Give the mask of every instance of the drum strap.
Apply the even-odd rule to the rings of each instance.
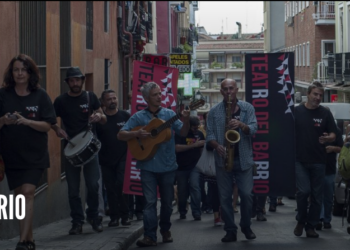
[[[87,100],[88,104],[87,102],[88,106],[88,115],[89,117],[91,113],[90,106],[90,100],[89,93],[90,92],[86,91],[87,96]]]

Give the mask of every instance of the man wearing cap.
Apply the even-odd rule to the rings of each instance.
[[[84,83],[85,77],[78,67],[72,67],[67,70],[65,81],[68,85],[70,90],[56,98],[54,102],[54,106],[57,117],[61,117],[65,130],[59,127],[58,124],[50,126],[56,133],[58,137],[63,138],[67,140],[73,138],[80,133],[89,129],[91,123],[91,130],[95,135],[95,128],[94,123],[106,124],[107,119],[102,110],[97,96],[93,93],[82,90]],[[103,231],[101,221],[98,217],[98,205],[99,207],[98,192],[99,187],[98,182],[100,177],[99,170],[98,156],[96,155],[92,160],[85,164],[83,168],[86,187],[87,189],[86,202],[88,206],[86,210],[87,220],[91,225],[94,231],[99,232]],[[80,175],[82,167],[75,167],[65,158],[65,169],[68,187],[68,192],[72,221],[72,227],[69,232],[70,235],[82,234],[82,227],[85,218],[82,204],[80,196]]]

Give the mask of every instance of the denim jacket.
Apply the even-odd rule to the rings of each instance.
[[[145,161],[137,161],[136,167],[145,170],[153,172],[165,172],[177,170],[178,166],[176,160],[174,132],[179,134],[183,124],[180,120],[176,120],[171,126],[172,134],[170,140],[159,144],[156,153],[152,159]],[[153,117],[149,112],[145,110],[141,110],[134,114],[126,123],[121,129],[121,131],[124,130],[129,131],[138,126],[145,126],[150,122]],[[174,111],[166,108],[162,108],[157,115],[159,119],[166,121],[176,115]]]
[[[240,139],[241,140],[237,143],[239,147],[239,158],[242,171],[250,168],[254,165],[253,156],[251,137],[256,133],[257,129],[257,122],[255,114],[255,109],[250,103],[242,101],[238,101],[237,104],[240,108],[241,111],[240,116],[240,121],[249,126],[250,130],[248,136],[239,128]],[[224,146],[225,142],[225,124],[226,114],[225,103],[222,101],[215,106],[211,109],[208,115],[207,126],[207,133],[206,142],[213,140],[217,141],[219,144]],[[215,162],[217,167],[224,167],[224,160],[215,150],[214,152]]]

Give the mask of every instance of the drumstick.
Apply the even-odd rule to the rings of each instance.
[[[69,143],[74,147],[77,146],[73,143],[68,139],[66,139],[68,142]]]

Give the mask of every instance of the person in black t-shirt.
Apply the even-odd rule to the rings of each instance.
[[[61,128],[56,124],[50,127],[56,132],[57,136],[67,140],[74,137],[80,133],[89,129],[89,124],[99,123],[104,124],[107,119],[102,110],[98,99],[94,93],[82,90],[85,78],[78,67],[72,67],[67,70],[65,82],[68,84],[70,90],[56,98],[54,102],[54,106],[57,116],[61,118],[66,131]],[[96,154],[92,160],[85,164],[83,168],[86,187],[87,187],[87,196],[86,200],[88,207],[86,210],[87,220],[92,226],[94,231],[99,232],[103,231],[101,221],[98,217],[98,209],[99,203],[98,194],[99,186],[98,181],[100,177],[99,170],[98,156]],[[68,192],[72,221],[72,227],[69,232],[70,235],[82,234],[82,225],[84,222],[84,218],[83,208],[80,196],[80,174],[83,167],[75,167],[65,158],[66,176],[68,187]],[[95,133],[95,127],[92,125],[92,132]]]
[[[324,107],[320,105],[324,92],[323,86],[319,82],[315,82],[308,87],[307,101],[304,105],[300,105],[295,108],[296,161],[296,185],[298,190],[296,195],[298,213],[296,219],[298,222],[294,230],[295,236],[301,236],[305,227],[306,237],[317,238],[320,236],[314,230],[319,221],[321,209],[324,182],[327,156],[326,149],[326,143],[330,143],[334,141],[336,137],[337,130],[332,113]],[[310,207],[308,210],[308,199],[311,194]]]
[[[182,137],[178,135],[175,135],[175,142],[176,158],[178,166],[176,173],[176,178],[178,194],[178,207],[180,215],[180,219],[186,219],[186,215],[187,211],[186,207],[187,199],[190,193],[191,199],[191,209],[194,220],[201,220],[201,210],[200,206],[201,200],[200,175],[199,171],[195,167],[201,155],[202,150],[205,143],[205,139],[203,133],[198,129],[200,124],[199,118],[196,116],[190,116],[190,129],[186,137]]]
[[[97,124],[96,129],[97,135],[102,144],[101,149],[99,152],[99,161],[101,168],[103,181],[105,185],[107,193],[107,197],[110,210],[110,214],[109,215],[111,220],[108,224],[109,227],[119,226],[119,220],[121,217],[121,225],[130,225],[128,218],[128,201],[127,196],[123,194],[123,188],[125,167],[127,151],[127,142],[118,140],[117,135],[126,122],[131,117],[128,112],[118,109],[118,102],[116,94],[114,90],[104,90],[101,95],[101,101],[105,108],[104,112],[107,117],[107,123],[104,125]]]
[[[14,190],[15,196],[22,195],[25,197],[25,215],[24,219],[20,221],[20,236],[16,249],[35,249],[33,237],[33,222],[34,196],[35,190],[45,169],[50,167],[48,147],[48,134],[51,124],[57,123],[53,106],[50,98],[46,92],[40,87],[39,82],[40,77],[38,68],[33,60],[27,55],[21,54],[12,59],[4,73],[3,86],[0,90],[0,144],[1,152],[5,166],[5,171],[10,191]]]

